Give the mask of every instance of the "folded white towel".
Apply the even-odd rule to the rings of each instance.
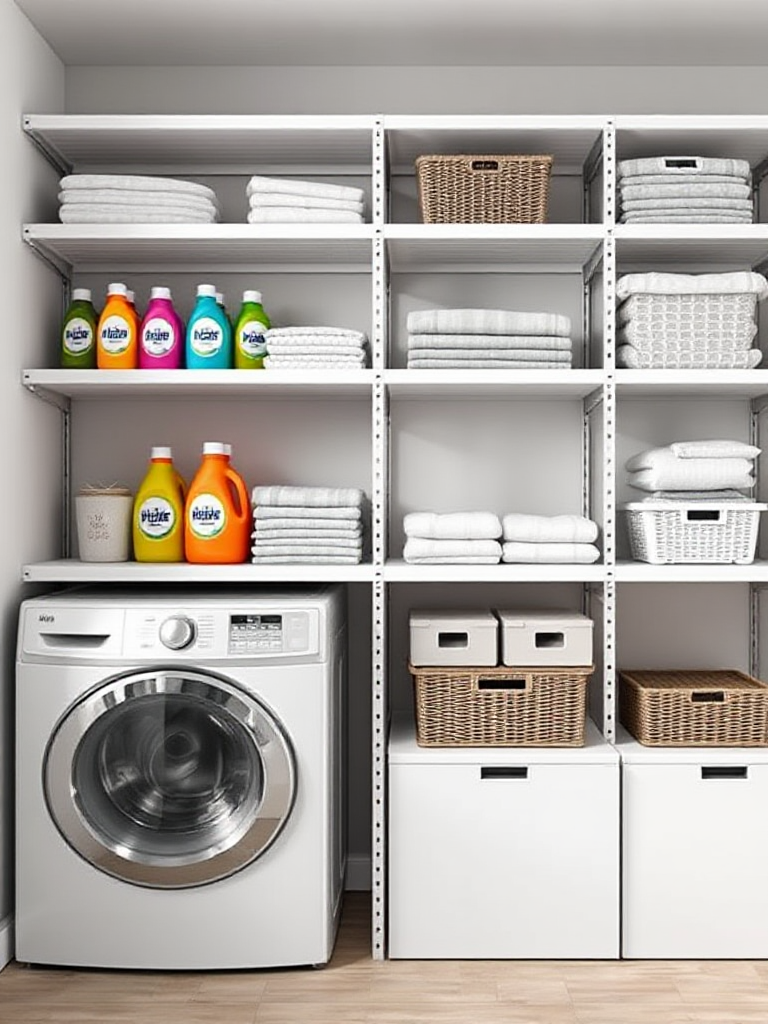
[[[271,520],[259,520],[260,525],[251,534],[252,540],[262,542],[291,539],[296,540],[304,539],[325,540],[342,539],[359,541],[362,537],[362,530],[359,522],[355,528],[334,528],[325,524],[320,528],[266,528]]]
[[[573,515],[557,515],[549,516],[514,513],[508,513],[502,519],[503,537],[505,541],[511,541],[531,543],[564,543],[591,544],[595,542],[598,536],[598,524],[584,517]]]
[[[645,324],[630,323],[616,331],[617,345],[632,345],[639,353],[650,354],[659,351],[670,353],[676,352],[687,353],[748,352],[758,328],[756,323],[735,326],[732,321],[723,323],[716,329],[699,318],[686,318],[684,324],[671,325],[665,320],[656,325],[653,321]]]
[[[467,365],[474,365],[478,360],[493,363],[546,362],[571,366],[572,354],[569,350],[543,349],[518,349],[512,348],[483,350],[471,349],[463,351],[459,349],[424,348],[409,350],[408,357],[409,366],[412,359],[419,360],[451,361],[453,365],[458,359]]]
[[[364,200],[364,191],[360,188],[326,183],[261,176],[252,176],[246,186],[246,192],[248,196],[264,192],[271,193],[282,193],[288,195],[312,196],[360,201]]]
[[[714,350],[704,349],[695,351],[679,349],[673,349],[666,351],[659,349],[650,351],[637,348],[631,345],[622,345],[616,349],[616,364],[618,368],[636,369],[754,369],[762,360],[762,353],[759,349],[741,350]]]
[[[362,550],[362,537],[331,537],[322,538],[310,536],[301,538],[293,536],[289,537],[276,537],[264,538],[259,536],[254,539],[252,549],[253,553],[296,553],[296,548],[300,547],[310,553],[327,554],[329,550],[343,550],[348,553]]]
[[[354,223],[359,224],[363,223],[363,216],[359,212],[344,210],[326,210],[284,206],[280,207],[275,206],[249,210],[246,221],[251,224],[266,223]]]
[[[676,211],[682,208],[691,210],[711,208],[713,204],[711,197],[686,197],[683,204],[678,198],[632,199],[622,199],[622,208],[625,212],[630,211],[655,211],[662,213],[666,210]],[[717,200],[717,208],[725,210],[745,211],[751,214],[753,210],[753,203],[751,199],[743,198],[723,198]]]
[[[559,336],[569,337],[571,333],[571,322],[569,317],[559,314],[544,312],[517,312],[513,310],[455,309],[417,310],[408,314],[406,323],[408,332],[412,334],[508,334]]]
[[[362,332],[352,329],[329,326],[289,326],[285,327],[272,327],[268,329],[265,335],[268,340],[279,340],[287,343],[292,339],[301,339],[302,344],[305,338],[318,336],[322,338],[324,343],[329,343],[328,339],[332,337],[341,339],[339,343],[364,343],[367,339],[366,335]]]
[[[681,213],[658,213],[631,211],[622,214],[621,222],[629,224],[635,223],[660,224],[710,223],[733,224],[750,224],[753,218],[751,214],[738,212],[719,211],[715,208],[708,208],[697,211],[684,212],[685,207],[681,207]]]
[[[464,349],[472,351],[509,350],[555,350],[570,351],[572,347],[571,338],[562,336],[531,335],[447,334],[425,333],[427,334],[410,334],[407,338],[407,346],[409,351],[419,352],[423,350],[439,348],[446,350]]]
[[[144,192],[173,192],[207,197],[212,202],[217,203],[216,193],[207,186],[194,182],[166,177],[126,175],[75,174],[63,177],[60,181],[60,188],[65,191],[113,189]]]
[[[684,175],[709,174],[724,175],[748,178],[750,174],[750,164],[745,160],[738,159],[689,156],[656,156],[623,160],[618,163],[617,174],[620,179],[632,175],[659,174],[679,174]]]
[[[276,192],[259,192],[251,195],[248,201],[250,209],[265,208],[275,206],[294,206],[298,208],[329,209],[340,209],[363,213],[364,205],[362,199],[345,199],[321,197],[309,195],[292,195]]]
[[[747,489],[753,485],[754,478],[751,472],[742,468],[737,471],[733,464],[743,464],[751,468],[751,464],[746,460],[734,459],[694,459],[684,460],[680,459],[665,467],[638,470],[629,474],[628,479],[629,485],[640,490],[650,491],[667,490],[671,491],[684,490],[718,490],[726,488]]]
[[[101,189],[97,190],[73,190],[61,191],[58,196],[61,203],[74,206],[80,205],[143,206],[184,206],[216,214],[219,209],[218,204],[205,196],[192,193],[183,193],[168,191],[151,191],[145,192],[114,189]]]
[[[731,175],[703,174],[689,173],[685,171],[675,173],[632,175],[621,177],[620,188],[631,185],[673,184],[716,184],[720,183],[729,184],[751,183],[751,175],[746,177]]]
[[[255,564],[300,564],[304,565],[315,564],[360,564],[361,556],[355,553],[353,554],[338,552],[331,554],[310,554],[303,551],[291,554],[276,554],[252,553],[251,561]]]
[[[341,370],[352,371],[365,368],[366,364],[365,356],[360,358],[345,356],[314,358],[307,356],[290,357],[286,356],[266,356],[263,361],[264,368],[268,370],[290,370],[294,371],[309,370]]]
[[[631,471],[643,469],[655,469],[680,464],[681,460],[670,445],[656,447],[644,450],[629,458],[625,464],[626,470]],[[740,464],[729,468],[735,471],[750,470],[752,466]],[[742,455],[724,456],[730,459],[738,459],[740,463],[746,460],[748,456]],[[703,460],[709,462],[713,460],[708,457],[694,457],[698,463]],[[736,446],[740,442],[733,442]]]
[[[495,513],[483,511],[449,513],[413,512],[404,515],[403,526],[406,536],[430,539],[476,540],[500,538],[502,531],[500,519]]]
[[[529,543],[513,541],[503,543],[502,554],[502,561],[506,563],[587,564],[594,563],[600,556],[599,550],[595,545],[586,543]]]
[[[409,356],[407,365],[408,369],[492,369],[496,370],[507,369],[519,370],[528,369],[562,369],[569,368],[569,364],[550,360],[513,360],[471,359],[428,359],[414,358]]]
[[[252,504],[257,507],[261,505],[312,508],[335,508],[361,505],[365,495],[361,489],[352,487],[340,488],[284,485],[256,485],[252,491]]]
[[[364,363],[366,359],[366,351],[358,346],[350,346],[333,344],[329,345],[322,344],[320,339],[313,339],[310,344],[302,345],[289,344],[285,345],[278,341],[267,342],[267,348],[269,355],[275,357],[279,356],[298,361],[306,361],[304,357],[310,357],[323,360],[327,357],[328,359],[345,358],[360,363]]]
[[[408,537],[403,552],[404,561],[411,564],[497,564],[501,557],[501,546],[498,541],[489,539],[483,540],[434,539],[417,537]]]
[[[762,274],[746,271],[723,273],[685,274],[658,272],[627,274],[618,278],[616,284],[616,295],[621,301],[635,294],[652,294],[677,295],[754,293],[762,300],[768,295],[768,281]]]
[[[737,458],[754,459],[761,454],[761,449],[756,446],[736,440],[726,439],[707,439],[709,440],[673,442],[668,446],[677,458],[687,459],[700,458]]]
[[[322,506],[306,504],[302,506],[291,506],[276,504],[259,504],[254,507],[253,514],[254,522],[258,524],[260,520],[294,520],[304,526],[303,520],[312,520],[319,519],[347,524],[360,520],[362,515],[361,505]]]
[[[640,502],[650,503],[656,501],[667,501],[679,504],[683,502],[703,502],[710,503],[723,501],[734,502],[748,502],[754,500],[748,496],[738,491],[731,489],[721,489],[723,490],[700,491],[658,491],[649,493],[640,498]]]
[[[621,198],[622,204],[629,199],[664,199],[668,198],[682,199],[686,204],[689,198],[708,198],[712,199],[741,198],[747,199],[751,198],[751,189],[747,184],[743,183],[726,184],[722,183],[715,184],[685,184],[621,185]]]
[[[111,206],[80,204],[73,205],[63,204],[58,212],[62,223],[140,223],[214,223],[216,219],[213,214],[186,207],[179,208],[154,206],[150,207],[136,206],[121,208]]]

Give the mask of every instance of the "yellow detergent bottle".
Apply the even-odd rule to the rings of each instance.
[[[186,494],[186,484],[173,465],[171,447],[153,447],[148,471],[138,490],[134,503],[132,532],[135,559],[140,562],[181,562],[185,560],[184,547],[184,509]]]

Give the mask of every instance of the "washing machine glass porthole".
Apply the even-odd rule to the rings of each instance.
[[[109,681],[84,698],[65,716],[51,739],[46,757],[45,782],[49,810],[66,841],[92,865],[123,880],[154,887],[177,888],[204,884],[226,877],[255,860],[272,844],[288,819],[295,796],[296,781],[293,754],[279,723],[260,703],[229,682],[203,673],[185,672],[144,673]]]

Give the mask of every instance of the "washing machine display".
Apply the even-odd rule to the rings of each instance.
[[[261,703],[224,678],[187,670],[134,674],[111,680],[81,699],[63,718],[52,737],[45,757],[44,779],[47,802],[58,829],[70,846],[92,865],[117,878],[137,885],[161,888],[181,888],[209,883],[235,873],[258,858],[277,839],[291,812],[297,788],[293,752],[280,725]]]

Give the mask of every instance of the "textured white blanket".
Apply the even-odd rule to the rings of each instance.
[[[409,536],[404,547],[403,558],[407,563],[420,564],[497,564],[501,557],[501,544],[496,540],[473,540],[429,539]]]
[[[726,158],[686,156],[660,156],[630,159],[619,161],[617,171],[619,179],[634,175],[656,174],[692,176],[698,174],[709,174],[734,176],[746,179],[750,174],[750,165],[746,160]]]
[[[422,350],[439,348],[446,350],[461,349],[486,351],[496,349],[531,350],[529,349],[571,351],[572,343],[570,337],[538,335],[445,334],[423,333],[408,335],[407,344],[409,351],[418,352]]]
[[[102,223],[106,224],[129,223],[215,223],[216,217],[212,214],[188,207],[154,206],[135,206],[123,208],[111,206],[80,204],[71,205],[66,203],[60,207],[59,214],[62,223]]]
[[[252,502],[256,507],[265,505],[312,508],[329,507],[361,506],[365,493],[359,488],[340,488],[280,485],[265,486],[257,484],[252,491]]]
[[[558,336],[571,337],[571,322],[569,317],[553,313],[460,308],[412,311],[407,317],[407,331],[412,334],[509,334]]]
[[[215,192],[207,186],[186,180],[165,177],[118,175],[77,174],[63,177],[60,181],[60,188],[65,191],[78,190],[117,189],[144,192],[151,191],[189,193],[206,197],[213,202],[217,201]]]
[[[738,440],[724,439],[706,439],[708,440],[674,442],[668,445],[676,457],[685,459],[698,458],[738,458],[753,459],[761,454],[761,448]]]
[[[681,274],[658,272],[627,274],[619,277],[616,283],[616,294],[619,299],[625,299],[634,294],[720,294],[753,293],[762,299],[768,295],[768,280],[761,274],[748,271],[738,271],[729,273]]]
[[[430,539],[475,540],[500,538],[502,531],[500,519],[495,513],[483,511],[447,513],[419,512],[408,513],[404,516],[403,525],[406,536]]]
[[[509,513],[502,517],[503,537],[505,541],[512,541],[532,543],[578,543],[591,544],[595,542],[598,536],[598,527],[596,523],[582,516],[570,515],[558,515],[548,516],[517,513]]]
[[[305,505],[301,506],[290,506],[274,504],[268,505],[262,504],[256,506],[253,513],[254,523],[258,526],[259,521],[282,519],[295,521],[321,519],[334,522],[334,526],[337,522],[349,523],[360,520],[362,514],[360,505],[332,506]]]
[[[246,193],[248,197],[262,192],[321,197],[359,201],[364,201],[364,194],[363,189],[356,187],[344,186],[328,183],[260,176],[250,177],[246,187]]]
[[[594,544],[580,543],[527,543],[511,541],[504,543],[502,550],[502,560],[506,563],[589,564],[597,561],[600,556],[599,550]]]

